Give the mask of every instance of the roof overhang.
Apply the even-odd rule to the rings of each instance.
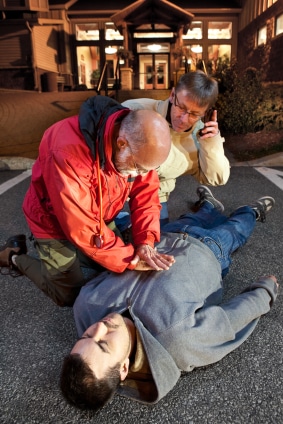
[[[166,0],[139,0],[137,1],[111,16],[111,19],[120,32],[125,22],[130,30],[134,30],[139,26],[145,24],[151,24],[153,29],[155,24],[163,24],[169,27],[173,32],[177,32],[181,27],[185,33],[187,31],[194,16],[193,14],[186,11]]]

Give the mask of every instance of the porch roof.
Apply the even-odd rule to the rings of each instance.
[[[173,32],[177,32],[182,27],[185,33],[189,29],[190,24],[194,17],[192,13],[186,11],[166,0],[139,0],[137,1],[111,16],[111,19],[119,30],[121,30],[124,23],[126,22],[128,26],[132,28],[132,30],[144,24],[151,24],[153,30],[155,24],[162,24],[168,26]]]

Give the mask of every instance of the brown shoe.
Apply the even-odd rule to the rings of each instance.
[[[17,255],[26,254],[27,252],[26,240],[26,236],[22,234],[10,237],[2,247],[0,247],[0,268],[5,267],[10,268],[10,270],[18,271],[18,268],[12,263],[12,259],[11,259],[13,255]],[[7,273],[3,273],[1,268],[1,274],[9,274],[9,270]],[[11,275],[16,276],[16,275],[11,274]]]

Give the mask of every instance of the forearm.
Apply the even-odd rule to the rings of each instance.
[[[199,165],[198,169],[197,174],[194,175],[200,182],[215,186],[220,185],[226,184],[229,178],[230,174],[230,165],[229,161],[225,155],[223,146],[224,140],[219,134],[214,137],[203,140],[198,139],[199,145],[199,152],[198,157]]]
[[[158,196],[159,180],[156,171],[150,171],[145,177],[138,179],[134,184],[129,195],[129,206],[131,214],[133,241],[135,246],[142,244],[147,244],[153,247],[156,241],[159,241],[160,237],[160,225],[159,220],[161,207]]]
[[[187,365],[181,369],[188,370],[190,366],[204,366],[218,361],[242,344],[254,330],[260,317],[268,312],[277,295],[278,291],[276,283],[270,277],[266,277],[253,284],[244,292],[225,303],[200,309],[193,316],[194,320],[188,333],[188,348],[183,350],[186,364]],[[184,334],[181,339],[184,340]]]
[[[251,321],[267,313],[277,297],[278,292],[278,288],[275,282],[269,277],[262,277],[256,282],[252,284],[239,295],[222,306],[228,318],[235,333],[239,332],[243,328]]]

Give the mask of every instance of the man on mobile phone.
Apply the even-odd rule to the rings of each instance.
[[[127,100],[121,104],[133,110],[144,109],[156,111],[166,119],[170,127],[171,145],[170,153],[166,160],[157,170],[160,182],[159,197],[162,207],[160,219],[161,227],[168,222],[168,215],[167,202],[171,192],[175,189],[176,178],[184,174],[192,175],[200,184],[216,186],[226,184],[230,175],[230,165],[223,148],[224,139],[220,134],[217,119],[217,111],[212,109],[218,97],[218,84],[216,80],[208,76],[201,70],[184,74],[172,90],[169,98],[165,101],[146,98]]]

